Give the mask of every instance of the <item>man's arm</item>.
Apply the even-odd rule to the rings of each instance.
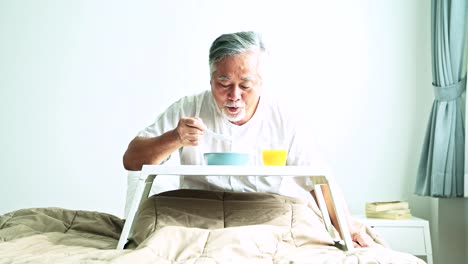
[[[144,164],[159,164],[175,151],[184,146],[197,146],[203,135],[206,127],[202,120],[198,118],[189,117],[180,119],[176,128],[165,133],[159,136],[149,138],[139,137],[134,138],[130,143],[123,157],[123,163],[126,170],[136,171],[141,170]]]
[[[171,130],[158,137],[147,138],[143,137],[135,137],[130,143],[123,157],[124,169],[132,171],[138,171],[142,169],[143,164],[160,164],[164,160],[172,153],[181,147],[176,130]]]

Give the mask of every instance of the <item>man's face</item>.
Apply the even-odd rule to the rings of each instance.
[[[260,74],[261,58],[262,56],[260,52],[249,52],[225,57],[216,64],[215,70],[212,75],[211,84],[211,90],[217,104],[222,111],[223,115],[231,122],[237,125],[244,125],[254,114],[257,107],[262,89],[262,83]]]

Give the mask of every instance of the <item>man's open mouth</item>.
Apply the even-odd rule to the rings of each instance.
[[[238,107],[225,107],[227,108],[229,112],[234,113],[238,112],[240,108]]]

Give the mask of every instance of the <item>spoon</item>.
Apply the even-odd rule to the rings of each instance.
[[[206,132],[211,136],[214,138],[221,140],[226,141],[232,142],[232,137],[230,136],[225,135],[217,133],[207,128],[205,131]]]

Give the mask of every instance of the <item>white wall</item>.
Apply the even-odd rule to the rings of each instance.
[[[407,199],[412,191],[419,154],[432,95],[430,84],[429,6],[427,1],[288,1],[237,1],[234,6],[230,2],[208,1],[174,1],[170,3],[153,1],[47,1],[2,1],[0,11],[1,47],[0,51],[1,123],[1,165],[4,177],[0,191],[10,202],[0,202],[0,213],[25,207],[52,206],[98,210],[121,215],[126,181],[121,159],[128,143],[138,130],[149,124],[172,101],[183,95],[197,92],[208,88],[207,54],[209,46],[215,37],[224,32],[253,29],[262,31],[271,48],[275,72],[271,88],[280,94],[300,116],[321,146],[334,168],[353,212],[362,212],[365,201],[396,199]]]
[[[432,101],[430,54],[430,1],[425,0],[282,1],[191,1],[16,1],[0,1],[0,120],[2,127],[0,134],[0,166],[2,170],[0,213],[28,207],[58,206],[72,209],[95,210],[122,216],[125,196],[126,176],[121,160],[128,143],[140,129],[152,122],[158,113],[179,97],[209,88],[207,60],[209,44],[221,33],[252,29],[264,32],[272,52],[274,73],[270,88],[282,96],[303,121],[332,164],[353,213],[362,213],[366,201],[401,199],[410,200],[416,215],[437,221],[431,210],[429,199],[412,196],[422,142]]]

